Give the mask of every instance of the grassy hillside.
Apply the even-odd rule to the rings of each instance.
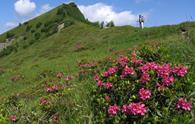
[[[92,110],[90,100],[90,94],[93,83],[92,79],[79,80],[78,76],[79,68],[78,63],[82,61],[91,62],[100,61],[109,56],[115,56],[125,52],[129,48],[135,48],[140,49],[145,46],[155,52],[160,52],[169,61],[175,63],[181,63],[190,66],[191,83],[195,81],[195,64],[195,24],[194,22],[168,26],[146,28],[143,30],[130,26],[116,27],[105,29],[101,29],[86,22],[82,14],[75,8],[70,5],[63,5],[22,25],[10,31],[17,39],[13,45],[16,49],[11,52],[7,55],[0,57],[0,104],[1,102],[3,116],[7,116],[15,114],[20,117],[18,123],[27,123],[29,118],[33,118],[34,121],[38,121],[38,117],[41,117],[40,123],[46,123],[45,120],[51,120],[52,116],[40,110],[39,99],[43,96],[48,96],[54,99],[54,105],[51,111],[59,112],[59,120],[63,123],[91,123],[92,119]],[[48,21],[52,21],[51,26],[55,25],[53,18],[61,7],[66,9],[69,14],[58,22],[70,20],[75,22],[59,32],[50,34],[46,31],[41,33],[41,26],[36,29],[36,25],[40,22],[44,25]],[[52,84],[64,84],[63,95],[60,99],[57,94],[48,95],[45,91],[47,85]],[[66,75],[72,75],[74,79],[69,82],[56,78],[56,72],[62,72]],[[31,35],[33,28],[36,32],[40,32],[40,38],[36,39]],[[4,41],[6,33],[0,36],[0,41]],[[29,32],[25,31],[28,26],[32,26]],[[27,38],[25,41],[24,38],[19,39],[22,35]],[[16,109],[20,105],[20,112]],[[12,106],[17,103],[17,107]]]

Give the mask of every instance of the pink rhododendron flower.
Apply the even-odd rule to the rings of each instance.
[[[117,72],[118,67],[112,67],[108,69],[109,76],[110,75],[111,75]]]
[[[109,71],[104,72],[104,77],[108,77],[117,72],[118,68],[119,67],[112,67],[107,70]]]
[[[188,70],[186,67],[182,66],[178,66],[179,67],[175,67],[173,70],[173,73],[177,74],[178,76],[183,77],[187,74]]]
[[[187,110],[190,111],[192,107],[192,103],[190,102],[186,102],[188,101],[184,98],[180,98],[177,103],[176,107],[179,109]]]
[[[131,59],[132,61],[137,60],[137,55],[135,51],[134,50],[131,54]]]
[[[146,100],[150,98],[151,96],[151,91],[147,89],[141,88],[139,91],[139,96],[142,100]]]
[[[57,78],[62,78],[64,76],[63,72],[58,72],[56,75]]]
[[[17,120],[17,119],[16,115],[11,115],[9,118],[10,121],[12,122],[16,122]]]
[[[106,85],[104,85],[106,89],[108,89],[112,88],[113,84],[112,86],[112,83],[108,82],[106,83],[104,84]]]
[[[96,81],[100,80],[100,77],[97,75],[96,75],[92,78]]]
[[[159,83],[157,83],[157,86],[156,84],[158,91],[163,91],[165,88],[165,86]]]
[[[129,61],[129,58],[125,56],[122,56],[118,58],[118,63],[123,67],[127,65]]]
[[[137,55],[135,51],[133,53],[132,51],[131,57],[132,55],[131,59],[134,64],[139,64],[137,65],[142,64],[143,60],[139,60],[137,59]]]
[[[128,115],[129,113],[130,115],[130,110],[128,109],[128,105],[123,105],[122,108],[122,112]]]
[[[141,116],[145,115],[145,114],[147,111],[145,105],[146,104],[140,103],[131,103],[128,105],[123,105],[122,109],[122,113],[123,112],[128,115],[130,114],[137,115],[143,115]]]
[[[60,124],[60,122],[58,120],[59,113],[57,111],[53,116],[52,120],[52,124]]]
[[[55,92],[56,92],[60,89],[59,88],[57,85],[53,85],[55,86],[47,87],[46,91],[50,93]]]
[[[157,70],[159,67],[159,65],[153,62],[149,62],[145,64],[139,68],[142,72],[143,73],[145,73],[149,71],[150,70]]]
[[[149,74],[145,72],[146,73],[143,73],[140,80],[142,83],[146,83],[146,82],[150,81],[150,75]]]
[[[106,102],[110,102],[110,97],[107,95],[106,94],[104,98]]]
[[[91,68],[96,66],[96,63],[80,63],[79,66],[81,68]]]
[[[111,116],[115,116],[120,109],[119,106],[115,105],[111,106],[109,106],[108,110],[108,114]]]
[[[162,81],[163,85],[167,86],[171,85],[174,81],[174,77],[173,76],[169,77],[168,76],[164,76]]]
[[[104,72],[103,76],[104,74],[104,77],[109,77],[110,76],[108,72],[106,72],[108,71]]]
[[[104,86],[103,85],[103,82],[100,80],[97,81],[97,86],[100,87]]]
[[[159,77],[165,77],[169,76],[172,71],[171,66],[170,64],[165,64],[163,65],[158,67],[157,72]]]
[[[135,72],[133,68],[131,67],[125,66],[125,67],[122,73],[121,78],[123,78],[128,75],[132,75],[136,73]]]
[[[40,100],[40,105],[47,105],[48,103],[47,99],[46,99],[42,97]]]
[[[73,77],[71,76],[67,76],[63,79],[66,81],[69,81],[73,79]]]

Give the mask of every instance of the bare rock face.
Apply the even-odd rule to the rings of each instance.
[[[0,51],[4,48],[5,48],[7,43],[0,43]]]
[[[64,27],[64,23],[63,23],[59,25],[58,26],[58,31],[61,31]]]
[[[0,43],[0,51],[7,47],[8,46],[12,44],[12,42],[16,39],[14,38],[10,39],[6,39],[6,42],[4,43]]]

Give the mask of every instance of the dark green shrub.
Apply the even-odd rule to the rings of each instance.
[[[42,24],[43,23],[39,22],[36,24],[36,28],[40,28]]]
[[[41,32],[46,32],[46,28],[44,26],[41,30]]]
[[[70,26],[74,24],[74,21],[70,20],[65,20],[64,23],[64,27],[66,27]]]
[[[69,5],[76,8],[77,6],[74,2],[70,2],[72,3],[69,3]]]
[[[27,25],[28,23],[29,22],[24,22],[24,25]]]
[[[33,29],[32,28],[31,33],[34,33],[36,31]]]
[[[38,32],[34,34],[34,36],[35,40],[39,40],[41,36],[42,35]]]
[[[57,14],[55,14],[59,16],[60,15],[64,17],[66,14],[67,16],[67,12],[65,8],[60,8],[57,10]]]
[[[44,27],[47,27],[53,24],[53,21],[47,21],[44,25]]]
[[[30,31],[32,27],[31,25],[27,25],[26,28],[26,32]]]
[[[23,40],[27,40],[27,37],[25,36],[24,35]]]
[[[0,57],[6,56],[10,54],[15,51],[16,53],[17,51],[17,50],[16,46],[12,45],[11,45],[9,46],[8,46],[1,51],[0,53]]]
[[[6,38],[11,38],[15,36],[15,34],[11,32],[7,32],[6,34]]]

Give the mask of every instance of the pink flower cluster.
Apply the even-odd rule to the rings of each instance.
[[[123,105],[122,110],[122,112],[128,115],[132,114],[133,115],[141,115],[141,116],[145,115],[146,111],[147,113],[147,107],[146,109],[145,104],[141,103],[131,103],[128,105]]]
[[[153,62],[150,62],[145,64],[139,68],[141,70],[142,74],[140,81],[143,83],[150,81],[150,75],[148,74],[151,70],[155,71],[158,75],[158,77],[162,79],[161,81],[162,82],[157,85],[162,86],[167,86],[171,85],[174,81],[175,80],[173,76],[174,73],[177,74],[177,75],[182,77],[186,75],[187,73],[187,68],[182,66],[177,67],[173,69],[172,68],[170,64],[168,64],[160,65]]]
[[[145,104],[141,103],[131,103],[127,105],[123,105],[122,108],[122,112],[126,114],[127,115],[139,115],[137,116],[141,115],[142,116],[146,114],[147,112],[147,107],[146,109]],[[108,114],[111,116],[113,116],[118,115],[116,114],[120,111],[120,107],[116,105],[112,105],[114,106],[109,106],[108,110]]]
[[[107,95],[106,94],[104,98],[106,102],[110,102],[110,97]]]
[[[141,73],[148,72],[150,70],[157,70],[159,66],[159,65],[153,62],[149,62],[140,67],[140,70],[143,72]]]
[[[145,100],[149,99],[151,96],[151,91],[147,89],[141,88],[139,91],[139,95],[140,99]]]
[[[118,68],[119,67],[114,66],[116,67],[112,67],[110,68],[105,72],[104,73],[104,77],[108,77],[112,75],[117,72]]]
[[[10,121],[12,122],[16,122],[17,120],[17,119],[16,115],[11,115],[9,118]]]
[[[46,99],[42,97],[39,102],[40,102],[40,105],[47,105],[48,103],[47,99]]]
[[[52,120],[52,124],[60,124],[60,122],[58,120],[59,113],[57,111],[53,116]]]
[[[111,106],[109,106],[108,111],[109,115],[111,116],[115,116],[118,112],[120,110],[119,106],[115,105]]]
[[[97,80],[96,83],[98,87],[103,87],[104,84],[103,83],[101,80]]]
[[[65,77],[64,80],[66,81],[70,81],[74,78],[73,77],[69,75]]]
[[[112,88],[113,87],[112,83],[108,82],[104,84],[105,88],[108,89]]]
[[[183,77],[187,74],[188,70],[186,67],[182,66],[178,66],[179,67],[175,67],[173,70],[173,73],[177,74],[178,76]]]
[[[58,72],[56,75],[56,77],[60,79],[64,76],[63,72]]]
[[[175,80],[173,76],[164,76],[162,82],[164,86],[168,86],[172,84],[174,81]]]
[[[79,67],[84,68],[88,68],[95,67],[97,65],[93,63],[86,63],[84,64],[79,64]]]
[[[100,78],[96,73],[93,77],[94,81],[96,81],[100,80]]]
[[[60,88],[56,85],[48,87],[47,87],[46,91],[49,93],[57,92],[59,89]]]
[[[146,83],[146,82],[150,81],[150,75],[148,73],[144,72],[141,77],[140,80],[142,83]]]
[[[93,77],[96,82],[96,85],[99,87],[106,87],[104,88],[109,89],[113,87],[113,84],[110,82],[103,83],[100,79],[98,75],[96,75]]]
[[[122,75],[119,77],[123,78],[129,75],[131,75],[135,74],[135,72],[133,68],[131,67],[129,67],[126,65],[122,72]]]
[[[142,64],[143,60],[139,60],[137,59],[137,55],[135,51],[133,53],[132,51],[131,58],[131,59],[133,63],[138,65]]]
[[[98,87],[103,87],[103,91],[101,88],[99,89],[107,95],[103,95],[103,99],[105,100],[106,104],[111,103],[113,104],[111,105],[109,106],[107,111],[110,116],[114,116],[118,113],[125,113],[126,115],[143,116],[147,113],[147,107],[144,103],[148,101],[145,101],[151,99],[152,95],[155,96],[156,94],[152,90],[153,88],[149,89],[145,88],[142,88],[137,91],[137,86],[140,87],[140,85],[144,86],[146,82],[150,82],[155,83],[159,91],[163,90],[164,88],[169,86],[172,85],[175,79],[176,75],[182,77],[183,77],[188,73],[187,68],[183,66],[179,66],[174,68],[169,64],[158,64],[154,62],[146,62],[146,63],[141,60],[137,59],[137,55],[134,51],[131,56],[131,63],[129,63],[130,61],[128,57],[124,56],[119,57],[118,60],[118,67],[116,66],[110,68],[105,72],[104,72],[102,78],[97,75],[94,76],[94,80],[95,80]],[[136,93],[137,94],[134,94],[134,90],[132,95],[139,96],[139,99],[135,98],[135,101],[133,101],[130,103],[126,104],[126,103],[121,106],[114,104],[112,102],[118,103],[118,95],[121,95],[114,92],[117,90],[117,86],[120,86],[114,82],[126,78],[132,75],[136,75],[136,76],[132,78],[132,82],[135,81],[136,83],[138,79],[142,84],[137,85],[132,85],[135,87]],[[182,98],[178,100],[176,107],[179,109],[187,110],[191,110],[192,106],[192,103],[183,98]],[[129,99],[125,97],[123,102],[128,101],[129,101]],[[151,84],[151,85],[148,83],[147,87],[151,87],[149,86],[156,87]],[[113,92],[110,92],[109,89],[112,89]],[[113,93],[113,94],[109,96],[109,93]],[[138,67],[139,71],[136,71]],[[112,78],[108,76],[113,76],[113,78]],[[110,82],[108,81],[112,81],[112,83]],[[129,66],[132,65],[134,66]],[[125,89],[124,92],[126,91]]]
[[[127,65],[129,61],[129,58],[125,56],[120,56],[118,59],[118,63],[123,67]]]
[[[186,110],[190,111],[192,107],[192,103],[190,102],[186,102],[188,101],[184,98],[180,98],[177,103],[176,107],[179,109],[182,109],[188,111]]]
[[[113,84],[109,82],[104,83],[100,80],[97,81],[97,86],[100,87],[106,87],[104,88],[109,89],[113,87]]]

